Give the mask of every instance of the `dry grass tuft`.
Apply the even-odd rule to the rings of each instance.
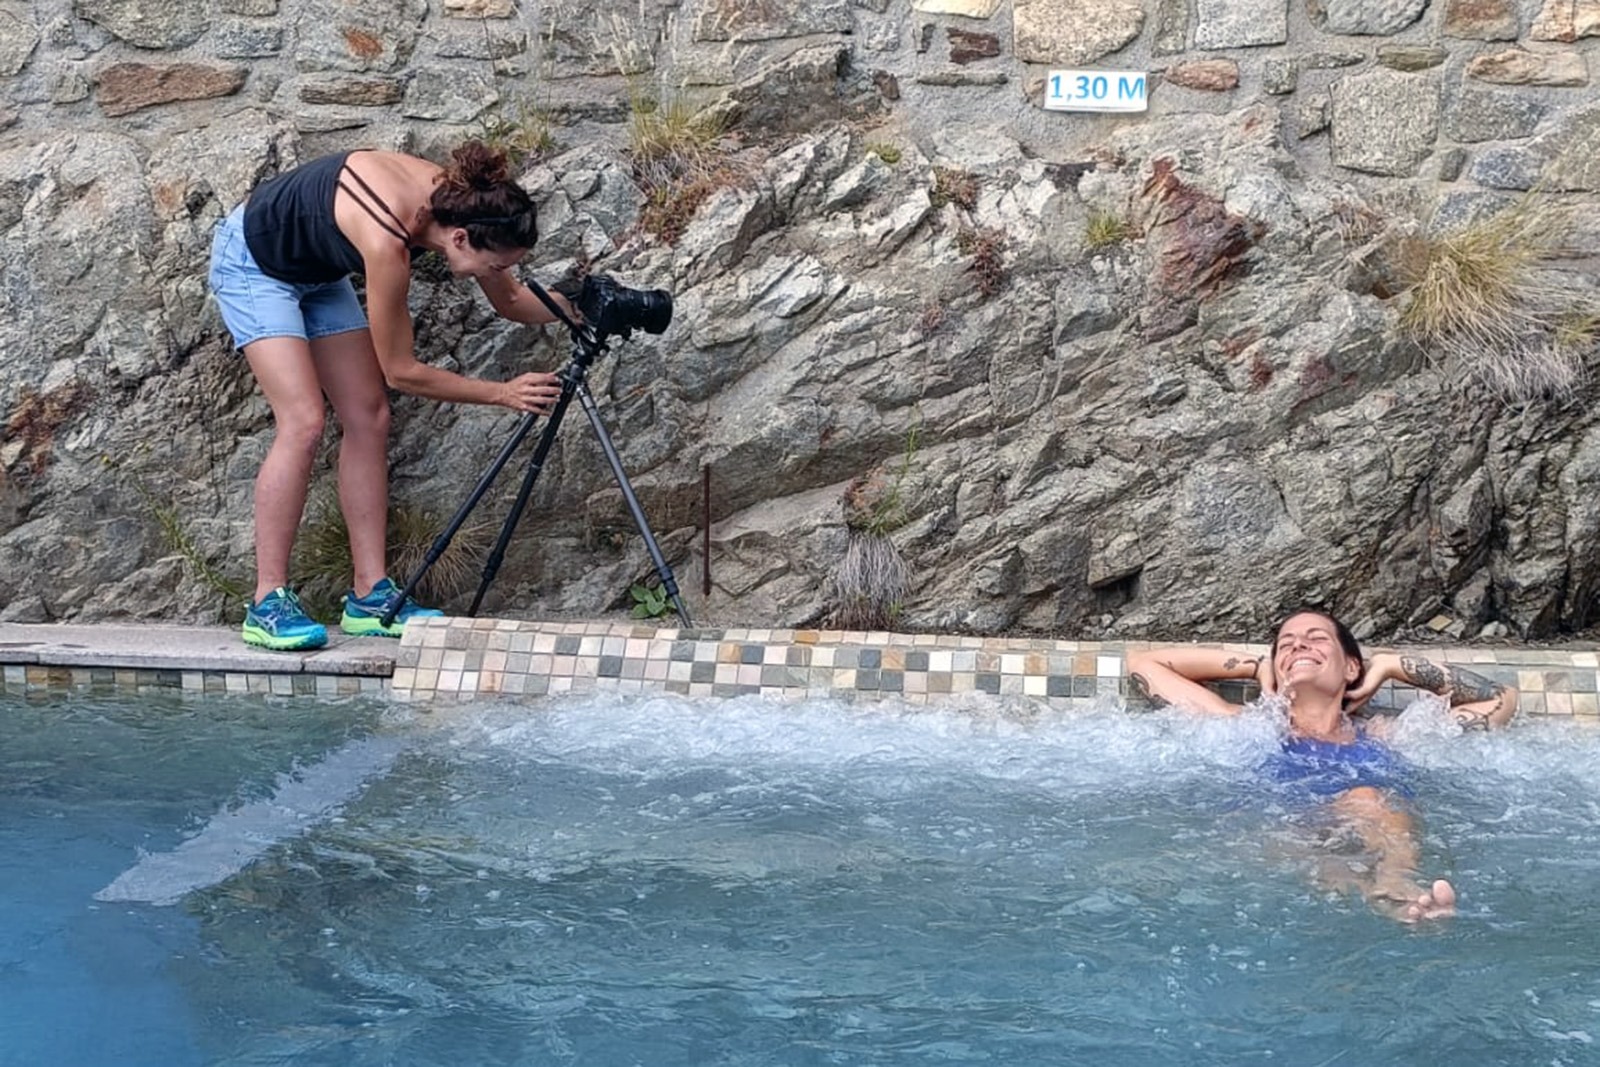
[[[315,498],[297,538],[292,569],[300,583],[299,591],[314,617],[337,617],[343,595],[349,588],[353,570],[346,523],[332,493]],[[413,594],[421,602],[432,607],[466,592],[476,578],[497,530],[488,519],[469,518],[452,540],[450,546],[428,572]],[[431,511],[403,504],[390,504],[387,545],[390,576],[402,585],[424,561],[427,553],[446,523]]]
[[[1125,242],[1137,236],[1137,231],[1129,222],[1118,216],[1108,212],[1097,211],[1090,214],[1085,227],[1085,244],[1090,249],[1101,249]]]
[[[1408,303],[1400,318],[1403,330],[1434,357],[1459,366],[1504,399],[1511,402],[1569,397],[1581,382],[1595,347],[1596,292],[1574,274],[1551,265],[1564,254],[1565,213],[1546,199],[1531,193],[1509,208],[1440,236],[1421,237]]]
[[[736,184],[741,176],[721,142],[725,126],[718,113],[698,111],[680,96],[663,101],[645,97],[634,98],[629,133],[633,174],[647,198],[641,217],[644,229],[670,245],[683,234],[701,204],[717,189]]]
[[[899,615],[910,587],[910,569],[888,537],[865,530],[851,530],[846,550],[833,575],[831,590],[834,607],[830,622],[833,627],[849,630],[879,630],[892,628]]]

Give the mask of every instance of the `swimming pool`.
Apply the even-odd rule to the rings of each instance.
[[[75,695],[0,699],[0,1064],[1112,1064],[1582,1064],[1599,1060],[1600,737],[1567,722],[1529,722],[1499,736],[1444,737],[1421,715],[1403,740],[1426,825],[1427,870],[1453,877],[1464,898],[1457,918],[1421,929],[1399,926],[1355,900],[1322,893],[1305,874],[1316,821],[1254,770],[1276,740],[1264,716],[1225,722],[1114,710],[1028,714],[989,703],[942,709],[590,696],[523,706],[471,706],[433,715],[375,703]]]

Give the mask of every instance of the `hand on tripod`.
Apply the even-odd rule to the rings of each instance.
[[[544,372],[529,372],[502,383],[499,404],[510,409],[536,415],[549,415],[554,408],[562,393],[562,384],[558,375]]]

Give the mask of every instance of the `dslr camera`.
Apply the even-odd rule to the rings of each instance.
[[[665,289],[641,290],[625,287],[606,275],[589,275],[584,279],[576,301],[578,309],[601,341],[612,334],[628,339],[635,327],[651,334],[662,334],[670,323],[673,310],[672,295]]]

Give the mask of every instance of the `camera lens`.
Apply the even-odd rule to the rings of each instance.
[[[673,304],[671,294],[663,289],[637,291],[637,307],[634,314],[630,316],[634,323],[650,334],[662,334],[670,324],[673,311]]]

